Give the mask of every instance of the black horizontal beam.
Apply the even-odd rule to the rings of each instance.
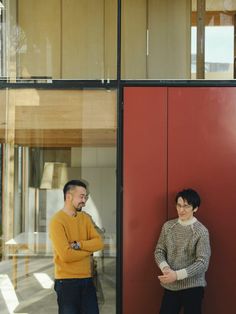
[[[236,80],[119,80],[121,81],[115,80],[53,80],[45,78],[35,78],[31,79],[19,79],[14,82],[10,82],[6,79],[0,79],[0,89],[10,88],[11,89],[29,88],[46,89],[114,89],[120,87],[166,87],[230,87],[236,87]]]

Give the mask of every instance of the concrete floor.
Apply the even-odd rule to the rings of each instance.
[[[53,289],[53,267],[52,258],[35,258],[30,258],[29,269],[29,275],[25,276],[25,268],[24,259],[20,258],[18,260],[18,273],[17,288],[14,289],[11,281],[12,275],[12,260],[4,261],[0,262],[0,314],[11,314],[15,313],[22,314],[58,314],[57,310],[56,295]],[[99,304],[100,314],[115,314],[115,299],[116,295],[115,286],[115,258],[109,257],[104,258],[104,267],[102,267],[101,258],[97,257],[98,278],[97,285],[97,293]],[[44,284],[50,284],[49,288],[43,288],[37,279],[37,274],[42,274],[47,280]]]

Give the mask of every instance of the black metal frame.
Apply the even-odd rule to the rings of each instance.
[[[122,263],[123,257],[123,198],[123,93],[123,89],[121,83],[121,22],[122,8],[121,6],[122,0],[118,0],[117,5],[117,69],[117,159],[116,164],[117,168],[116,187],[116,238],[117,242],[116,255],[116,313],[121,314],[123,307],[122,291],[123,261]]]
[[[0,82],[0,89],[7,89],[5,88],[14,89],[23,89],[27,88],[46,89],[86,89],[94,89],[101,88],[108,89],[117,88],[117,80],[108,80],[110,81],[104,80],[51,80],[43,79],[33,78],[31,79],[17,79],[16,82],[10,82],[9,83],[7,79],[1,79]]]
[[[2,155],[3,153],[2,144],[0,144],[0,226],[2,226],[2,169],[3,171],[2,162]],[[0,229],[1,230],[0,232],[0,236],[2,236],[2,229]],[[1,253],[0,251],[0,255],[1,257]]]

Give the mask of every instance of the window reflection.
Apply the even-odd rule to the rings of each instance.
[[[13,0],[11,1],[5,1],[0,31],[4,30],[6,57],[8,66],[3,68],[0,66],[0,72],[2,76],[21,79],[35,79],[49,81],[52,79],[76,79],[85,80],[116,79],[116,50],[117,16],[117,0],[101,1],[103,0],[92,0],[88,1],[80,0],[52,0],[48,1],[28,0],[17,1]],[[0,43],[3,39],[0,33]]]
[[[10,307],[11,312],[15,310],[26,313],[32,312],[32,307],[36,305],[39,310],[46,304],[51,308],[45,312],[57,313],[56,298],[52,288],[53,276],[52,246],[48,236],[48,224],[53,214],[64,206],[64,202],[62,188],[68,180],[80,178],[89,183],[89,198],[84,210],[88,212],[103,234],[105,245],[104,250],[95,254],[95,267],[94,274],[100,308],[100,312],[106,314],[115,313],[115,305],[116,291],[115,287],[116,259],[116,90],[65,90],[13,89],[8,91],[7,115],[5,132],[3,132],[4,152],[4,183],[3,188],[4,200],[2,209],[4,214],[3,229],[4,239],[3,260],[0,264],[0,289],[8,289],[11,295],[4,295],[5,301]],[[24,297],[19,300],[22,289],[26,289],[27,307]],[[34,297],[38,294],[45,296],[36,302]],[[4,259],[11,259],[5,267]],[[13,303],[7,302],[10,297]],[[4,304],[5,311],[9,310]]]
[[[206,1],[204,14],[205,20],[197,19],[197,1],[192,1],[192,11],[191,44],[191,78],[194,79],[198,77],[196,75],[198,67],[201,67],[201,56],[197,54],[197,46],[203,45],[204,51],[204,76],[199,78],[203,78],[211,80],[218,79],[233,79],[235,75],[234,64],[234,41],[235,36],[234,17],[236,6],[236,0],[222,1]],[[204,32],[201,37],[197,40],[197,30],[202,26],[204,26]]]

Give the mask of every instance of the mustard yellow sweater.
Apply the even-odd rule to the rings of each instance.
[[[96,230],[93,223],[88,215],[83,212],[79,212],[76,217],[68,216],[63,210],[59,210],[51,219],[49,229],[49,235],[52,242],[54,252],[55,274],[55,279],[72,278],[88,278],[92,276],[91,274],[90,257],[93,252],[103,249],[103,242],[100,236]],[[75,250],[70,247],[70,243],[74,241],[80,242],[81,247],[79,250]]]

